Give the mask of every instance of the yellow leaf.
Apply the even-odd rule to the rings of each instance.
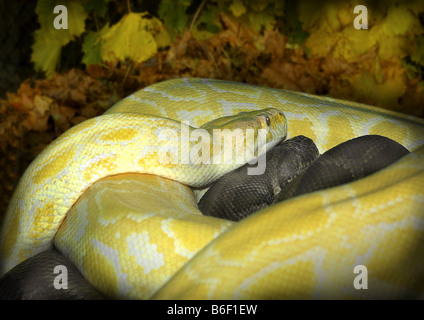
[[[353,11],[352,9],[354,6],[350,3],[346,3],[337,13],[338,19],[343,27],[350,26],[352,26],[353,21],[355,16],[356,15],[351,12]]]
[[[240,16],[246,12],[246,8],[241,0],[234,0],[230,7],[229,8],[236,18]]]
[[[397,57],[401,59],[408,55],[409,51],[414,48],[414,39],[410,39],[409,37],[401,36],[394,36],[390,37],[387,37],[379,41],[379,57],[382,59],[389,59],[395,57]]]
[[[144,18],[144,14],[134,13],[129,13],[122,18],[118,23],[111,27],[107,33],[103,35],[102,40],[104,40],[102,47],[102,59],[105,61],[112,61],[116,59],[121,60],[128,58],[136,62],[142,62],[147,60],[156,54],[157,50],[157,45],[153,35],[150,30],[154,28],[154,24],[150,19]]]
[[[354,91],[360,100],[368,99],[372,103],[378,103],[378,105],[388,108],[392,108],[398,104],[398,99],[405,94],[406,90],[405,80],[401,73],[394,77],[387,78],[383,83],[377,83],[375,77],[371,73],[365,72],[364,73],[356,75],[351,78],[351,83],[353,86],[353,93]]]
[[[326,25],[331,29],[329,30],[337,30],[341,27],[341,23],[338,18],[338,15],[340,11],[342,3],[344,2],[339,3],[335,3],[329,2],[331,3],[325,3],[324,7],[325,11],[324,10],[325,14],[323,17],[326,21]]]
[[[154,17],[152,17],[150,21],[151,24],[149,28],[148,28],[152,33],[154,37],[156,44],[158,48],[164,48],[170,45],[171,43],[171,37],[169,33],[162,23],[158,18]]]
[[[371,50],[376,44],[376,38],[372,37],[372,33],[368,30],[358,30],[352,27],[347,26],[340,33],[340,39],[334,49],[334,57],[338,58],[343,57],[347,62],[351,63],[355,62],[358,57],[367,52]]]
[[[164,48],[170,45],[171,43],[171,38],[168,32],[164,29],[160,32],[154,37],[158,48]]]
[[[338,3],[332,2],[308,1],[300,1],[299,4],[299,20],[302,22],[304,30],[311,32],[326,32],[337,31],[341,24],[338,18],[338,14],[341,9],[341,6],[343,6],[343,2]]]
[[[275,23],[275,21],[274,16],[265,12],[254,12],[249,14],[249,20],[251,28],[255,31],[258,32],[264,27],[267,31],[267,29],[272,29]]]
[[[407,7],[403,6],[391,6],[388,10],[386,21],[384,25],[384,31],[389,35],[402,35],[409,31],[407,30],[412,30],[416,27],[417,23],[416,19]]]
[[[339,33],[333,33],[331,34],[323,32],[315,32],[310,34],[305,43],[305,46],[310,49],[312,56],[323,57],[329,54],[330,51],[337,42],[340,37]]]

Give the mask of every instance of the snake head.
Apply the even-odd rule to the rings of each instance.
[[[214,142],[220,144],[217,140],[223,139],[227,141],[227,145],[231,145],[232,150],[236,151],[230,159],[238,163],[243,164],[259,156],[272,148],[285,138],[287,134],[287,121],[284,115],[280,110],[273,108],[269,108],[261,110],[242,112],[232,116],[219,118],[208,123],[201,127],[207,130],[211,133],[213,132]]]
[[[283,140],[284,140],[287,135],[287,121],[284,113],[277,109],[273,108],[268,108],[256,111],[248,112],[242,115],[242,118],[245,118],[245,126],[252,128],[255,132],[255,138],[256,154],[259,155],[269,150]]]

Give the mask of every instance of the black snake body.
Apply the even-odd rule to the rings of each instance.
[[[92,300],[105,299],[105,297],[94,288],[83,276],[77,269],[74,264],[67,259],[58,251],[54,247],[52,249],[42,252],[24,261],[16,266],[4,275],[0,280],[0,300],[53,300],[78,300],[87,299]],[[67,288],[55,288],[54,284],[55,278],[59,276],[58,281],[60,285],[63,274],[59,271],[54,273],[55,266],[64,266],[67,270]]]
[[[272,204],[275,198],[285,186],[310,165],[319,155],[319,151],[312,140],[303,136],[298,136],[279,144],[260,158],[266,157],[266,165],[265,172],[260,175],[248,175],[248,169],[257,166],[255,165],[247,164],[225,175],[211,185],[209,189],[201,199],[198,204],[200,210],[203,214],[222,218],[235,221],[241,220],[248,215]],[[259,159],[257,163],[263,163]]]
[[[318,157],[318,151],[312,140],[302,136],[295,137],[284,142],[280,145],[267,153],[266,171],[263,176],[247,175],[248,164],[229,173],[212,185],[199,202],[199,209],[206,215],[237,221],[268,205],[304,194],[336,186],[357,180],[384,168],[410,152],[398,143],[388,138],[377,135],[367,135],[352,139],[334,147]],[[279,190],[277,195],[274,190]]]
[[[398,160],[410,152],[398,143],[388,138],[377,135],[367,135],[361,137],[355,138],[334,147],[326,152],[313,163],[300,175],[289,184],[283,188],[274,201],[274,203],[278,202],[304,194],[329,188],[354,181],[363,178],[384,168]]]

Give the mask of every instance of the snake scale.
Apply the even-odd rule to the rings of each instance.
[[[1,275],[20,262],[54,245],[68,259],[73,262],[88,281],[107,297],[130,299],[190,299],[375,298],[416,298],[424,295],[424,120],[356,103],[288,91],[208,79],[174,79],[149,86],[125,98],[96,120],[92,120],[64,136],[78,147],[54,153],[47,150],[35,182],[42,182],[46,192],[45,198],[37,200],[31,212],[25,206],[32,192],[14,194],[0,232]],[[135,165],[145,165],[147,174],[134,174],[130,166],[125,168],[94,183],[107,170],[113,171],[116,164],[113,157],[125,147],[133,147],[134,130],[142,130],[151,138],[161,132],[149,129],[153,120],[158,127],[172,123],[177,127],[182,121],[196,128],[215,119],[274,107],[282,112],[287,120],[287,139],[301,134],[312,139],[321,153],[345,141],[362,135],[375,134],[391,138],[412,152],[387,168],[363,179],[337,187],[308,194],[275,204],[237,222],[200,215],[193,190],[186,185],[204,187],[216,177],[199,171],[186,181],[174,182],[172,175],[163,179],[163,168],[154,173],[157,163],[140,162]],[[50,200],[58,192],[64,194],[81,187],[68,172],[75,170],[91,181],[83,195],[60,199],[59,204],[71,208],[59,217]],[[96,147],[106,148],[93,159],[78,157],[79,150],[92,147],[80,138],[94,127],[106,139]],[[363,264],[368,270],[368,290],[354,289],[354,267]],[[65,190],[55,190],[57,180],[65,180]],[[121,120],[132,118],[132,122],[123,126]],[[155,150],[134,150],[144,154]],[[194,177],[200,178],[192,185]]]

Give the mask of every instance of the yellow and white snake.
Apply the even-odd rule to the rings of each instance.
[[[203,299],[361,298],[399,298],[424,297],[424,120],[360,104],[300,93],[207,79],[175,79],[152,85],[131,95],[115,105],[105,115],[87,121],[71,129],[48,147],[24,175],[11,201],[0,233],[1,275],[22,261],[54,244],[102,294],[112,298]],[[338,187],[301,196],[269,207],[237,223],[201,215],[192,189],[184,184],[202,188],[220,174],[211,173],[211,166],[179,168],[177,178],[174,168],[151,160],[161,131],[170,127],[178,131],[182,122],[198,127],[215,119],[248,111],[257,111],[272,107],[283,112],[287,121],[287,138],[302,134],[314,140],[321,153],[340,143],[361,135],[379,134],[397,141],[412,152],[391,166],[364,179]],[[368,289],[354,288],[355,268],[358,264],[367,267]],[[134,174],[134,167],[141,168],[145,174]],[[278,112],[271,115],[282,123],[282,117]],[[283,136],[285,128],[281,125],[278,135]],[[92,130],[96,138],[88,139]],[[55,148],[59,143],[65,147]]]

